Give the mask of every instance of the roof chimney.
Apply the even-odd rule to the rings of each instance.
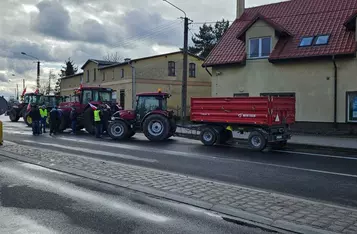
[[[239,17],[243,14],[245,7],[245,0],[237,0],[236,15],[237,20],[239,18],[241,18]]]

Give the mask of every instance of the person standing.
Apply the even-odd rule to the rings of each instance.
[[[72,109],[70,113],[71,125],[72,130],[72,134],[76,134],[77,120],[78,115],[75,107],[72,107]]]
[[[59,115],[58,110],[56,106],[54,106],[52,110],[50,112],[50,135],[54,134],[55,135],[56,135],[58,126],[59,124]]]
[[[94,116],[95,130],[95,134],[96,138],[100,138],[101,137],[102,129],[101,114],[102,116],[101,106],[98,106],[98,108],[94,110]]]
[[[29,115],[31,117],[32,121],[32,127],[33,135],[39,135],[39,132],[40,128],[39,123],[41,119],[40,111],[36,105],[32,105]]]
[[[46,133],[46,125],[48,114],[47,110],[45,105],[41,106],[40,109],[41,120],[40,129],[40,133]]]
[[[110,107],[106,105],[103,105],[102,121],[102,133],[106,132],[107,133],[108,122],[110,117]]]

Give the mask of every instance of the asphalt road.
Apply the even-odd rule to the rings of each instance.
[[[262,234],[267,232],[257,228],[239,225],[231,221],[227,221],[217,214],[188,206],[153,198],[93,181],[54,171],[30,164],[15,161],[0,157],[0,233],[71,233],[75,234],[110,233],[198,233],[204,234],[209,233],[245,233]]]
[[[182,174],[193,175],[198,177],[272,191],[320,201],[356,207],[357,203],[357,156],[352,153],[337,152],[329,150],[289,149],[285,151],[253,152],[248,149],[242,148],[220,146],[208,147],[203,146],[200,142],[181,138],[174,138],[166,142],[154,143],[147,140],[142,134],[138,134],[130,141],[118,142],[108,139],[97,139],[84,133],[78,136],[73,136],[65,133],[52,138],[48,134],[37,137],[32,137],[30,128],[25,127],[23,122],[13,123],[5,121],[4,139],[9,141],[31,146],[84,155],[91,157],[154,168]]]

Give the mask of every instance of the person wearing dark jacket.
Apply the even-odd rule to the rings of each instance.
[[[103,109],[102,116],[102,133],[106,132],[107,134],[108,130],[107,132],[108,123],[110,116],[110,108],[105,105],[104,105],[102,109]]]
[[[58,127],[60,120],[60,114],[56,106],[50,111],[50,135],[58,133],[57,132]]]
[[[70,113],[71,125],[72,130],[72,134],[76,134],[76,130],[77,122],[78,115],[75,107],[72,107],[72,109]]]
[[[40,133],[40,123],[41,117],[40,112],[37,106],[35,105],[34,104],[31,108],[29,115],[31,117],[32,121],[32,127],[33,135],[39,135]]]

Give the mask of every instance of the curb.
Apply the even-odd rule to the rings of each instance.
[[[275,221],[271,219],[227,206],[218,204],[216,205],[200,200],[158,190],[152,188],[139,185],[131,185],[130,183],[107,177],[95,175],[81,170],[55,165],[47,162],[42,162],[22,156],[4,151],[0,149],[0,155],[9,158],[19,161],[32,164],[64,173],[73,175],[103,183],[121,187],[124,188],[169,200],[194,206],[200,208],[216,212],[233,217],[234,220],[248,225],[253,225],[265,230],[283,233],[319,234],[338,234],[336,233],[319,229],[304,225],[300,225],[280,220]],[[230,217],[221,217],[225,219]]]
[[[340,151],[344,152],[353,153],[357,153],[357,147],[356,149],[344,147],[329,146],[325,146],[310,144],[295,143],[291,142],[288,141],[287,146],[287,148],[295,149],[295,148],[299,149],[303,149],[330,150]],[[199,140],[199,136],[194,134],[176,133],[176,135],[175,136],[184,138],[189,139]],[[237,139],[236,137],[235,142],[239,143],[231,146],[236,147],[248,147],[247,140],[243,139]]]

